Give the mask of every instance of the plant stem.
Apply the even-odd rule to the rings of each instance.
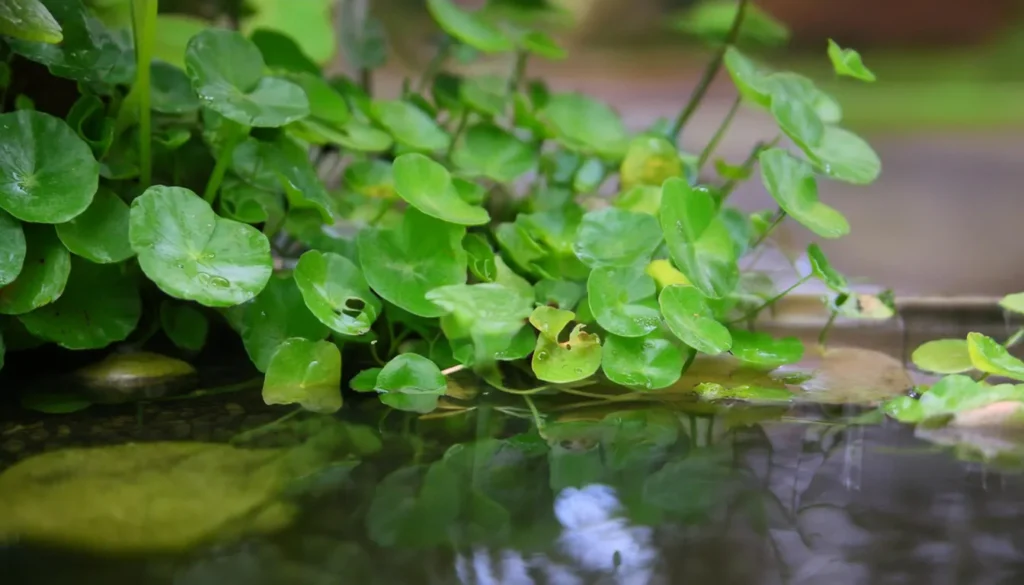
[[[418,86],[418,91],[423,92],[428,86],[428,85],[441,70],[451,51],[452,45],[452,40],[446,35],[441,42],[437,51],[425,69],[420,79]]]
[[[512,75],[510,78],[508,92],[512,94],[517,91],[525,76],[529,53],[524,50],[519,50],[516,54],[515,64]]]
[[[732,104],[728,112],[708,144],[705,147],[700,156],[697,166],[698,172],[700,171],[711,157],[730,126],[742,102],[741,96],[737,95]]]
[[[751,249],[755,249],[767,240],[767,239],[775,228],[782,223],[787,216],[786,212],[780,208],[775,215],[772,222],[761,236],[751,245]]]
[[[811,279],[811,274],[803,277],[792,285],[780,293],[769,299],[757,307],[749,311],[742,316],[727,323],[729,325],[755,318],[766,308],[770,307],[791,292]]]
[[[779,141],[781,137],[777,136],[768,142],[759,142],[753,147],[746,160],[742,163],[741,168],[744,174],[749,173],[758,160],[759,155],[764,151],[776,145]],[[721,189],[720,204],[724,202],[732,193],[740,180],[734,178],[726,182]]]
[[[703,99],[722,66],[726,50],[736,41],[744,18],[749,0],[739,0],[736,14],[724,42],[714,55],[704,71],[688,102],[677,118],[672,128],[670,138],[677,143],[679,136],[683,128],[692,116]]]
[[[147,188],[152,182],[152,116],[150,106],[151,63],[153,50],[156,22],[158,10],[158,0],[132,0],[132,18],[136,50],[137,70],[135,84],[138,91],[139,107],[139,135],[140,181],[142,187]]]
[[[463,370],[465,369],[465,365],[458,365],[454,366],[441,370],[442,375],[447,376]]]
[[[1021,327],[1012,335],[1005,341],[1003,345],[1008,349],[1009,349],[1018,343],[1024,336],[1024,327]]]
[[[461,112],[455,129],[451,137],[450,142],[445,155],[446,158],[450,158],[456,146],[457,142],[467,125],[469,117],[469,109],[464,107]]]
[[[523,398],[530,410],[533,417],[534,423],[538,431],[539,436],[544,439],[548,439],[544,430],[544,424],[539,412],[531,398],[524,395]]]
[[[218,154],[214,169],[212,171],[205,188],[203,198],[212,206],[216,199],[218,191],[226,173],[227,169],[230,164],[233,152],[235,148],[248,133],[246,132],[235,131],[230,133]]]
[[[819,334],[818,341],[819,346],[824,347],[828,335],[838,315],[838,311],[832,311],[828,320],[822,330]]]

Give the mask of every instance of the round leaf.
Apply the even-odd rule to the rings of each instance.
[[[162,61],[153,61],[151,65],[151,108],[156,112],[175,115],[196,112],[200,106],[200,102],[192,88],[189,77],[179,68]]]
[[[408,203],[427,215],[450,223],[462,225],[480,225],[488,223],[490,219],[489,214],[483,208],[466,203],[457,192],[449,172],[444,166],[421,154],[409,153],[397,157],[393,164],[394,183],[397,194]]]
[[[612,207],[589,212],[584,215],[577,233],[573,249],[578,258],[590,267],[606,266],[625,267],[648,261],[663,239],[657,219],[649,214],[628,211]]]
[[[643,264],[623,268],[603,267],[592,270],[587,285],[589,307],[598,324],[609,332],[625,337],[638,337],[643,336],[657,328],[660,323],[660,317],[655,296],[657,291],[654,280],[645,273]]]
[[[53,302],[59,298],[63,292],[70,272],[70,255],[57,237],[52,227],[39,225],[24,225],[24,231],[26,250],[24,265],[20,273],[14,281],[0,289],[0,314],[23,314]]]
[[[510,39],[497,27],[482,19],[479,15],[462,10],[452,0],[427,0],[427,7],[430,13],[444,31],[461,42],[485,53],[494,53],[513,50],[513,45]]]
[[[440,287],[427,293],[427,299],[443,308],[446,315],[453,317],[459,329],[490,334],[506,334],[510,337],[522,327],[524,320],[530,316],[533,306],[533,298],[521,295],[519,291],[497,283],[484,283],[471,285],[462,284]]]
[[[876,75],[865,66],[859,53],[852,49],[844,49],[833,40],[829,38],[828,45],[828,55],[837,74],[852,77],[867,82],[872,82],[876,81]]]
[[[912,355],[911,359],[915,366],[922,370],[942,374],[958,374],[975,369],[970,356],[967,340],[963,339],[940,339],[926,342],[915,349]]]
[[[54,342],[71,350],[98,349],[123,340],[136,328],[141,314],[141,302],[135,281],[126,271],[124,266],[95,264],[86,260],[74,258],[66,287],[58,300],[19,317],[27,330],[35,336]]]
[[[265,372],[278,345],[290,338],[303,338],[313,341],[323,340],[328,334],[329,330],[309,311],[293,278],[289,277],[271,277],[262,292],[251,302],[244,306],[239,332],[250,359],[259,371]]]
[[[1011,355],[1006,347],[998,343],[991,338],[976,332],[968,333],[967,341],[969,356],[974,368],[986,373],[1009,378],[1020,381],[1024,381],[1024,362]]]
[[[819,144],[807,151],[809,158],[828,176],[834,179],[857,185],[866,185],[875,181],[881,173],[881,162],[878,156],[868,143],[852,132],[835,126],[826,126]]]
[[[807,252],[811,266],[812,274],[834,291],[841,294],[849,292],[849,286],[846,278],[832,267],[827,258],[816,243],[809,244]]]
[[[329,124],[338,125],[343,125],[352,117],[346,99],[319,74],[301,73],[293,73],[287,77],[302,88],[309,100],[310,116]]]
[[[602,351],[599,336],[585,332],[583,324],[578,324],[570,334],[569,340],[564,343],[553,341],[542,335],[538,337],[531,364],[533,370],[538,379],[553,383],[569,383],[584,379],[594,374],[601,367]]]
[[[659,217],[661,226],[672,260],[689,281],[705,296],[712,298],[721,298],[733,291],[739,278],[739,273],[734,243],[726,225],[719,216],[718,207],[712,195],[706,190],[693,188],[682,179],[673,178],[667,180],[662,187],[661,207]]]
[[[258,48],[238,32],[221,29],[210,28],[194,36],[189,42],[185,54],[186,70],[192,82],[193,87],[205,106],[235,122],[249,127],[278,127],[309,116],[309,101],[301,87],[283,79],[263,76],[264,61]]]
[[[817,184],[810,165],[794,157],[784,150],[772,147],[760,154],[762,180],[766,189],[787,214],[819,236],[833,239],[849,234],[850,225],[840,212],[819,201]]]
[[[617,159],[626,151],[628,137],[626,129],[619,115],[610,106],[579,93],[564,93],[552,95],[542,109],[538,112],[538,116],[550,129],[558,140],[567,148]]]
[[[492,124],[484,123],[469,127],[457,144],[452,154],[452,162],[462,170],[473,175],[481,175],[499,183],[510,183],[534,168],[537,160],[537,153],[535,149],[505,130]]]
[[[133,201],[130,210],[129,238],[144,273],[165,292],[173,297],[196,301],[207,306],[230,306],[242,303],[256,296],[266,284],[272,271],[269,240],[252,226],[218,217],[204,200],[186,188],[153,186]]]
[[[543,305],[535,308],[529,316],[530,324],[539,331],[540,335],[545,337],[550,341],[557,342],[559,335],[570,322],[574,320],[575,315],[571,310],[559,309],[549,306]]]
[[[796,337],[775,338],[765,333],[753,332],[741,330],[735,330],[731,332],[732,340],[731,352],[736,358],[745,363],[757,367],[769,369],[798,362],[802,359],[804,351],[803,343]]]
[[[280,344],[270,361],[264,382],[262,393],[264,401],[268,404],[298,404],[307,410],[320,413],[334,413],[342,407],[341,382],[342,359],[339,349],[332,343],[325,341],[314,341],[298,338],[290,338]]]
[[[401,225],[394,229],[363,229],[358,236],[359,261],[367,281],[372,289],[384,299],[411,313],[423,317],[440,317],[446,311],[425,297],[429,291],[446,285],[465,284],[467,277],[467,256],[461,245],[465,232],[465,228],[432,218],[411,208],[404,214]]]
[[[999,302],[1000,307],[1008,311],[1024,314],[1024,293],[1016,293],[1004,296]],[[0,233],[2,233],[2,228],[0,228]],[[0,253],[0,258],[2,258],[2,253]],[[2,284],[2,279],[0,279],[0,284]]]
[[[726,49],[724,57],[724,64],[740,94],[747,100],[764,107],[770,107],[771,101],[771,83],[767,80],[769,72],[765,71],[736,48],[731,46]]]
[[[62,223],[80,214],[89,206],[98,187],[99,167],[89,146],[62,120],[41,112],[23,110],[0,115],[0,133],[3,137],[3,146],[0,150],[0,207],[22,221],[38,223]]]
[[[120,262],[134,255],[128,238],[129,224],[129,207],[121,198],[107,188],[101,188],[96,194],[90,206],[81,214],[69,221],[55,226],[58,237],[71,252],[96,263],[113,263]]]
[[[610,381],[616,384],[650,390],[666,388],[680,379],[686,359],[676,344],[657,331],[653,331],[642,337],[622,337],[615,335],[608,335],[603,348],[602,369]]]
[[[703,353],[716,355],[729,350],[732,345],[732,337],[728,329],[715,319],[705,297],[696,287],[673,285],[663,289],[659,297],[661,311],[671,331],[686,344]]]
[[[446,379],[437,366],[430,360],[417,354],[400,354],[386,364],[377,375],[375,389],[380,395],[381,402],[396,409],[420,413],[428,413],[436,408],[439,397],[443,395],[447,388]]]
[[[26,254],[26,242],[24,232],[20,223],[4,211],[0,210],[0,288],[14,281],[22,270]]]
[[[484,235],[477,233],[467,233],[463,241],[463,247],[466,252],[470,270],[476,277],[485,282],[494,282],[497,277],[497,270],[496,255]]]
[[[168,301],[164,301],[160,307],[160,317],[161,325],[165,334],[177,347],[189,351],[199,351],[204,347],[208,333],[209,325],[206,316],[192,305]]]
[[[376,121],[386,128],[397,142],[414,150],[430,152],[443,151],[449,147],[450,137],[427,113],[410,103],[397,100],[373,102],[372,114]]]
[[[661,136],[642,135],[633,139],[630,143],[620,167],[622,190],[627,191],[639,186],[646,185],[656,187],[660,187],[668,178],[684,176],[684,167],[678,151],[673,144]]]
[[[320,74],[320,67],[315,63],[304,53],[302,48],[292,37],[272,29],[256,28],[249,36],[251,41],[258,47],[268,67],[273,70],[281,70],[300,73]]]
[[[332,253],[322,253],[316,250],[311,250],[304,253],[300,258],[294,272],[294,277],[308,308],[319,320],[333,330],[344,335],[357,336],[367,333],[382,309],[380,301],[374,296],[357,266],[345,257]]]
[[[60,43],[63,38],[61,27],[40,0],[5,0],[0,7],[0,35],[6,35],[19,39],[49,43]]]

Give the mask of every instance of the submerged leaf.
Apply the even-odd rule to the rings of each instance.
[[[280,344],[270,360],[263,386],[263,399],[268,404],[298,404],[311,412],[334,413],[342,407],[342,398],[340,385],[342,361],[338,346],[326,341],[314,341],[298,338],[290,338]]]

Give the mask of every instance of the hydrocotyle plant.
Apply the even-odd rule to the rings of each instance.
[[[842,107],[804,75],[769,70],[736,47],[743,31],[763,30],[766,16],[743,1],[722,3],[699,28],[714,55],[678,117],[632,134],[611,106],[581,93],[551,91],[544,81],[527,77],[529,61],[566,57],[555,40],[507,2],[470,12],[447,0],[428,0],[427,8],[441,30],[437,53],[423,74],[390,99],[372,95],[373,70],[386,62],[381,25],[344,1],[341,45],[357,79],[323,73],[324,56],[305,53],[315,42],[286,34],[266,15],[242,21],[241,32],[158,14],[156,0],[96,3],[85,0],[19,0],[0,11],[2,88],[23,88],[0,102],[15,109],[0,115],[0,321],[9,351],[51,342],[70,349],[95,349],[121,342],[143,343],[158,331],[189,353],[203,348],[209,328],[225,324],[236,332],[256,368],[265,373],[264,399],[328,413],[341,407],[342,380],[397,409],[428,413],[449,390],[446,375],[467,368],[492,389],[520,394],[573,389],[598,379],[641,392],[670,387],[698,354],[731,354],[754,367],[769,369],[802,359],[801,342],[750,332],[758,315],[796,287],[780,290],[754,265],[775,228],[789,217],[823,238],[839,238],[851,230],[843,214],[819,199],[819,179],[864,185],[879,176],[880,160],[866,142],[841,126]],[[701,153],[682,152],[677,144],[711,83],[724,67],[740,97]],[[714,157],[716,148],[740,106],[763,110],[778,123],[777,139],[753,145],[747,160],[731,163]],[[80,97],[63,112],[32,109],[32,79],[17,80],[18,63],[27,62],[77,86]],[[858,310],[856,297],[816,244],[807,249],[811,269],[796,284],[819,278],[830,288],[833,314]],[[748,214],[730,205],[730,195],[756,168],[778,208]],[[854,51],[829,46],[836,73],[870,81],[873,77]],[[509,75],[464,75],[460,66],[474,58],[509,64]],[[726,6],[728,27],[717,26]]]

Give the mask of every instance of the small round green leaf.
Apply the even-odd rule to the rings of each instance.
[[[165,300],[160,307],[160,317],[161,325],[165,334],[177,347],[189,351],[200,351],[205,344],[209,328],[209,324],[206,316],[192,305]]]
[[[430,291],[426,294],[427,299],[444,309],[446,316],[450,316],[456,329],[476,333],[512,336],[522,327],[523,323],[530,315],[533,308],[533,298],[521,295],[519,291],[497,283],[483,283],[471,285],[461,284],[444,286]]]
[[[447,390],[447,381],[437,366],[430,360],[417,354],[400,354],[388,362],[377,375],[375,389],[380,395],[381,402],[399,410],[421,413],[428,413],[436,408],[438,400]]]
[[[263,76],[264,60],[258,48],[237,31],[210,28],[194,36],[189,42],[185,54],[186,70],[203,105],[240,124],[251,127],[279,127],[308,116],[310,111],[308,98],[300,86],[283,79]]]
[[[0,35],[6,35],[18,39],[48,43],[60,43],[63,38],[61,27],[51,14],[43,2],[39,0],[5,0],[0,6]]]
[[[538,338],[531,364],[533,370],[538,379],[553,383],[570,383],[584,379],[594,374],[601,367],[602,351],[599,336],[585,332],[583,324],[577,324],[572,331],[567,342],[561,343],[551,340],[542,334]]]
[[[314,341],[324,340],[329,331],[308,309],[297,285],[291,276],[283,277],[272,276],[263,290],[253,301],[244,305],[239,333],[250,359],[259,371],[265,372],[277,347],[287,339],[299,337]]]
[[[292,73],[286,78],[301,87],[309,100],[310,116],[326,123],[334,125],[345,125],[352,116],[347,102],[340,93],[318,74],[300,73]]]
[[[541,57],[553,60],[559,60],[564,59],[567,55],[566,50],[557,44],[555,40],[548,35],[540,31],[530,31],[519,38],[519,45],[527,51]]]
[[[230,306],[242,303],[256,296],[265,286],[272,272],[269,240],[252,226],[218,217],[207,203],[188,189],[177,187],[153,186],[133,201],[130,210],[129,238],[144,273],[166,293],[177,298],[196,301],[207,306]]]
[[[848,293],[850,289],[847,279],[832,267],[829,261],[820,248],[817,243],[813,243],[808,246],[807,254],[810,262],[813,275],[835,292],[840,293]]]
[[[160,61],[153,61],[151,65],[151,108],[158,113],[177,115],[195,112],[200,108],[200,102],[193,89],[189,77],[184,71],[173,65]]]
[[[626,267],[603,267],[594,269],[589,276],[587,286],[589,307],[598,324],[611,333],[625,337],[638,337],[643,336],[657,328],[661,322],[656,297],[656,283],[644,270],[643,264]]]
[[[96,264],[76,257],[71,262],[72,266],[66,287],[58,300],[20,316],[21,321],[29,332],[40,338],[55,342],[65,348],[77,350],[102,348],[125,339],[136,327],[140,318],[142,306],[136,283],[124,266]]]
[[[834,239],[848,234],[850,230],[849,223],[839,211],[819,201],[817,185],[811,166],[805,162],[790,155],[786,150],[771,148],[760,154],[762,180],[766,189],[787,214],[819,236]]]
[[[394,138],[398,143],[418,151],[433,152],[446,150],[449,146],[451,140],[448,134],[436,123],[432,117],[411,103],[398,100],[374,102],[372,106],[372,114],[375,120],[385,128]]]
[[[866,185],[874,182],[881,173],[881,162],[878,156],[868,143],[855,134],[845,129],[834,126],[826,126],[820,142],[817,146],[806,151],[809,157],[824,174],[834,179],[857,185]]]
[[[852,49],[844,49],[833,40],[829,38],[828,43],[828,55],[837,74],[852,77],[867,82],[872,82],[876,81],[876,76],[863,63],[862,58],[858,52]]]
[[[0,209],[0,288],[14,281],[22,270],[26,254],[26,242],[24,233],[21,223]]]
[[[623,337],[615,335],[608,335],[603,346],[602,369],[611,382],[624,386],[651,390],[669,387],[681,378],[686,359],[676,342],[671,341],[658,331],[653,331],[642,337]]]
[[[90,206],[82,213],[70,221],[56,225],[56,233],[65,246],[73,253],[96,263],[114,263],[123,261],[134,255],[128,238],[129,224],[129,207],[121,198],[107,188],[101,188],[97,192]]]
[[[349,387],[356,392],[374,392],[379,374],[382,368],[368,368],[355,375],[349,382]]]
[[[529,316],[529,321],[531,325],[539,331],[540,335],[546,337],[549,341],[558,342],[558,337],[567,325],[575,319],[575,315],[571,310],[560,309],[544,305],[535,308]]]
[[[481,207],[468,204],[459,196],[448,170],[442,165],[419,153],[408,153],[397,157],[392,164],[396,193],[408,203],[427,215],[451,223],[461,225],[480,225],[488,223],[490,218],[486,210]]]
[[[769,73],[734,47],[730,46],[726,51],[724,57],[724,64],[740,94],[747,100],[766,108],[771,105],[771,84],[768,80]]]
[[[739,273],[734,242],[725,223],[721,219],[717,204],[708,190],[692,188],[684,179],[672,178],[665,181],[662,187],[661,206],[659,217],[662,230],[671,257],[681,273],[705,296],[712,298],[721,298],[733,291],[739,278]]]
[[[642,135],[635,138],[630,142],[624,158],[620,166],[620,171],[622,190],[627,191],[643,185],[661,187],[665,180],[674,177],[682,178],[684,174],[684,168],[682,160],[676,147],[663,136]]]
[[[966,339],[940,339],[926,342],[915,349],[912,354],[911,359],[915,366],[922,370],[942,374],[958,374],[974,369]]]
[[[615,267],[625,267],[648,261],[663,239],[657,219],[651,215],[611,207],[585,213],[578,230],[573,248],[578,258],[590,267],[608,266]]]
[[[357,336],[368,332],[382,309],[381,303],[371,291],[358,267],[345,257],[332,253],[322,253],[316,250],[311,250],[304,253],[300,258],[294,272],[294,278],[310,311],[323,323],[333,330],[344,335]]]
[[[661,311],[671,331],[686,344],[703,353],[716,355],[729,350],[732,346],[732,337],[728,329],[715,319],[704,295],[697,288],[690,286],[673,285],[663,289],[659,297]]]
[[[480,15],[463,10],[450,0],[427,0],[427,7],[431,15],[444,31],[461,42],[485,53],[495,53],[513,50],[512,41],[497,27],[483,19]]]
[[[510,133],[493,124],[484,123],[470,126],[458,142],[452,154],[452,162],[463,171],[473,175],[481,175],[499,183],[510,183],[531,170],[536,166],[538,156],[535,149]]]
[[[89,146],[63,120],[41,112],[22,110],[0,115],[0,133],[3,137],[3,146],[0,150],[0,207],[22,221],[38,223],[60,223],[70,220],[84,211],[92,201],[98,187],[99,167]]]
[[[1003,297],[999,302],[1000,307],[1008,311],[1024,314],[1024,293],[1014,293]],[[0,227],[0,233],[2,233],[2,227]],[[2,258],[2,253],[0,253],[0,258]],[[0,284],[2,284],[2,279],[0,279]],[[2,270],[0,270],[0,274],[2,274]]]
[[[566,148],[587,153],[592,153],[615,159],[622,157],[628,145],[628,135],[624,124],[619,116],[610,106],[579,93],[553,94],[537,115],[550,129],[553,134]]]
[[[732,340],[731,352],[736,358],[745,363],[760,368],[774,368],[784,365],[798,362],[802,359],[804,352],[804,345],[798,338],[794,337],[775,338],[765,333],[737,330],[733,330],[731,334]]]
[[[342,359],[338,346],[326,341],[314,341],[298,338],[290,338],[281,343],[273,355],[268,366],[262,392],[266,404],[298,404],[306,410],[321,413],[334,413],[342,407],[341,380]]]
[[[26,245],[26,253],[22,270],[15,280],[0,289],[0,314],[18,315],[26,313],[55,301],[62,295],[70,272],[70,255],[65,247],[60,242],[51,226],[27,224],[23,226]]]
[[[1009,378],[1020,381],[1024,381],[1024,362],[1011,355],[1006,347],[989,337],[977,332],[972,332],[967,335],[967,343],[970,360],[975,368],[985,373]]]
[[[503,77],[491,75],[485,75],[461,79],[459,86],[459,95],[462,102],[474,111],[485,117],[500,117],[505,110],[508,97],[507,80]]]
[[[801,99],[787,99],[783,96],[773,95],[771,107],[771,112],[781,130],[799,146],[804,150],[808,151],[819,146],[825,133],[825,125],[811,104]]]

